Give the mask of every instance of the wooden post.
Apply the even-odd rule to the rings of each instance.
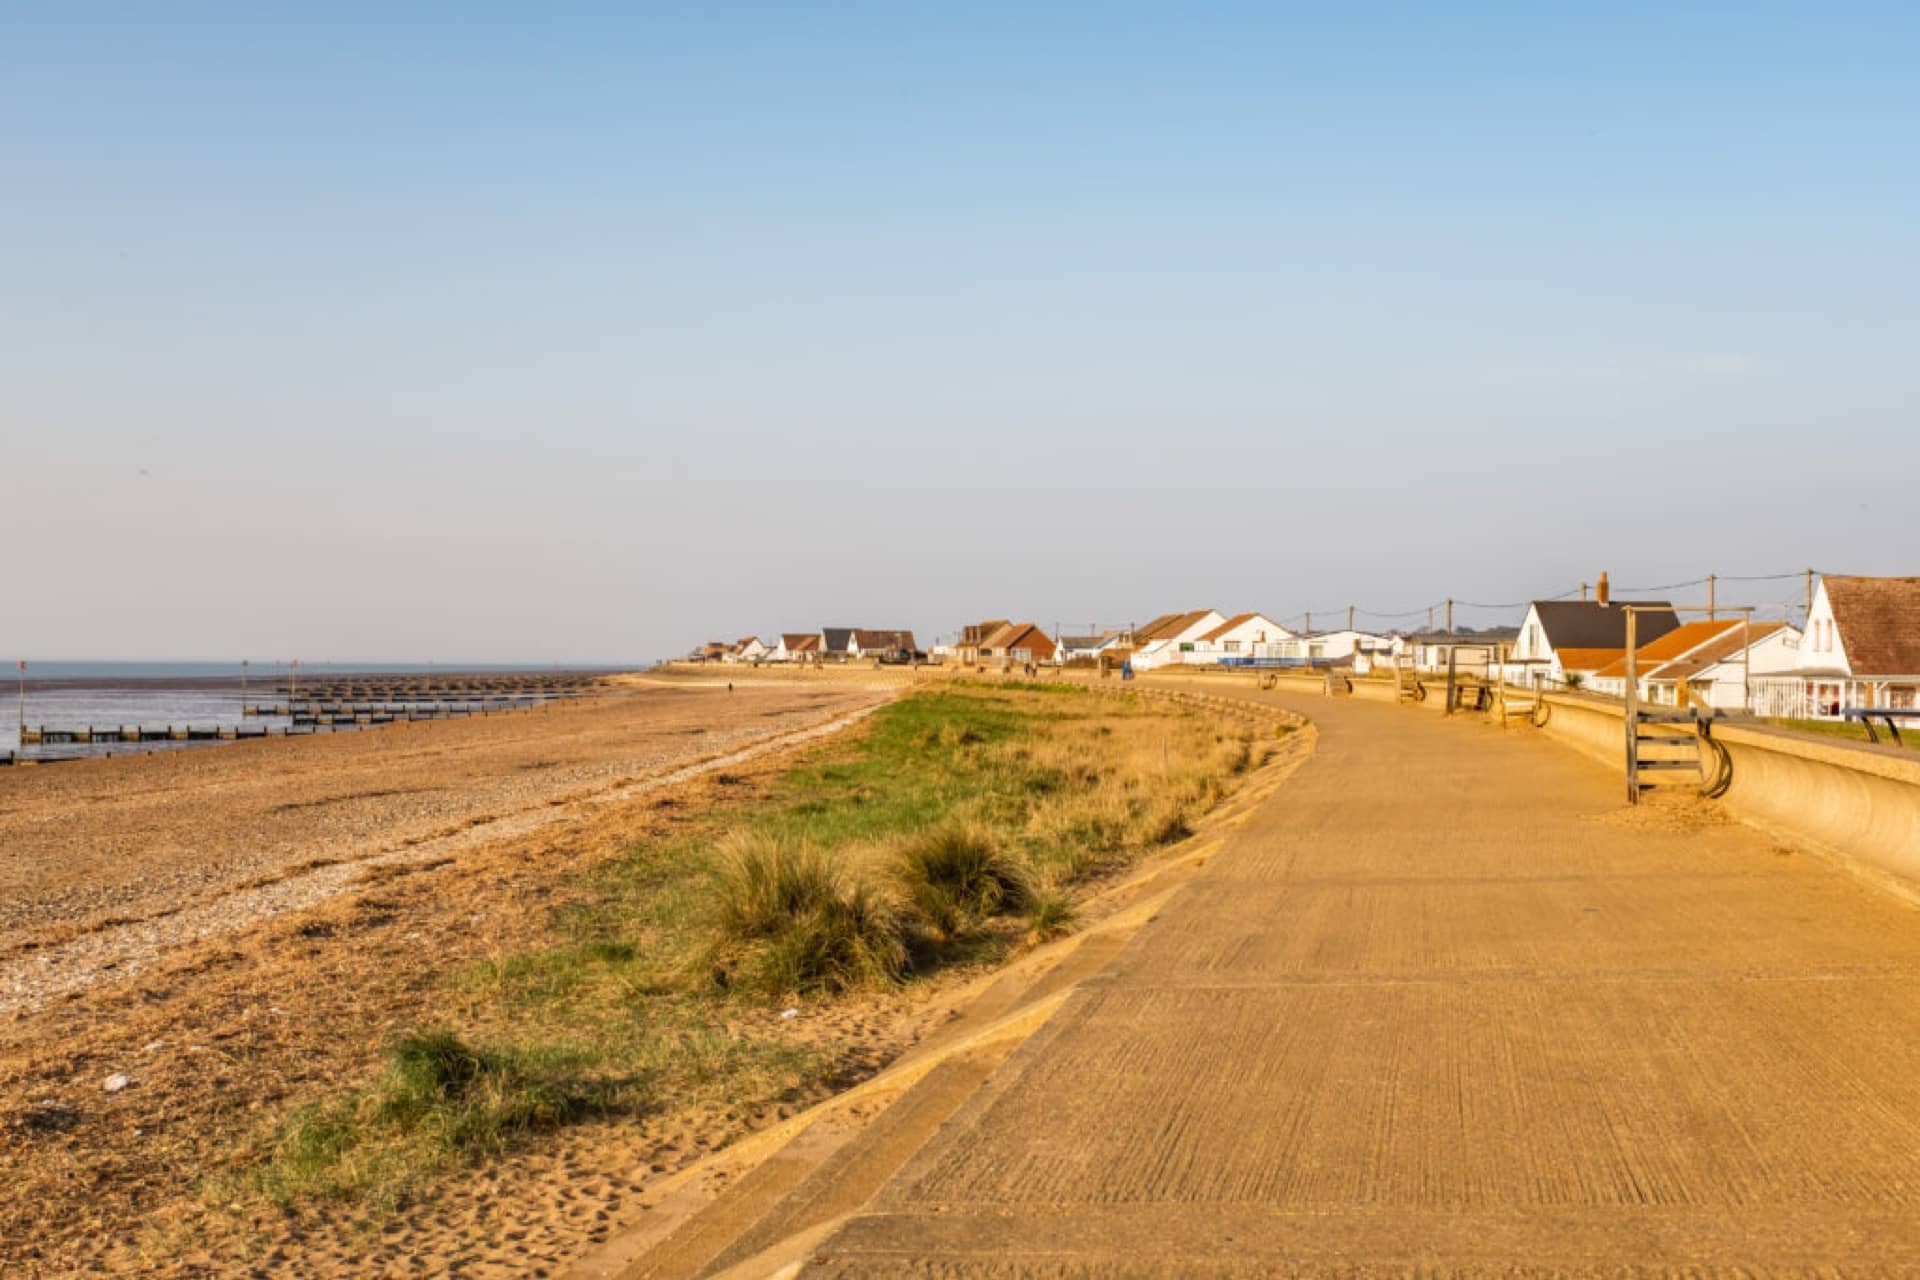
[[[1347,612],[1347,630],[1350,632],[1354,630],[1355,606],[1349,605]]]
[[[1743,634],[1743,695],[1742,708],[1743,712],[1751,712],[1751,620],[1752,606],[1743,607],[1743,620],[1742,624]]]
[[[1637,613],[1631,606],[1626,609],[1626,687],[1625,700],[1626,768],[1628,797],[1629,803],[1637,805],[1641,799],[1638,775],[1638,738],[1639,734],[1636,643],[1637,633],[1636,623]]]
[[[1717,575],[1710,574],[1707,579],[1708,591],[1707,613],[1709,620],[1717,619],[1716,602],[1716,593]]]
[[[1445,602],[1445,630],[1450,638],[1454,632],[1453,607],[1453,598],[1447,598]]]

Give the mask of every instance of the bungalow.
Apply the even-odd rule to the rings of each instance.
[[[1722,710],[1742,710],[1748,705],[1747,680],[1789,671],[1797,660],[1799,632],[1780,621],[1751,623],[1742,619],[1713,619],[1688,622],[1638,648],[1635,657],[1640,696],[1649,702],[1682,707],[1700,705]],[[1626,660],[1624,656],[1595,671],[1588,682],[1595,691],[1623,697],[1626,691]]]
[[[904,630],[878,630],[855,628],[851,636],[848,652],[851,657],[899,659],[903,656],[910,659],[916,650],[913,632]]]
[[[1399,650],[1401,638],[1349,629],[1301,634],[1276,645],[1279,657],[1285,662],[1310,665],[1353,665],[1362,669],[1375,662],[1388,663]]]
[[[1215,610],[1205,609],[1162,615],[1133,632],[1131,663],[1135,669],[1147,669],[1191,660],[1201,637],[1220,626],[1226,619]]]
[[[1280,643],[1294,638],[1294,633],[1263,615],[1249,611],[1227,619],[1201,636],[1196,642],[1191,661],[1235,664],[1254,661],[1280,659]]]
[[[769,654],[769,660],[776,662],[802,662],[819,660],[821,648],[821,636],[817,633],[781,633],[779,644]]]
[[[1410,657],[1414,669],[1423,672],[1445,672],[1454,650],[1467,650],[1476,665],[1492,650],[1496,654],[1512,651],[1519,634],[1515,628],[1486,628],[1450,632],[1444,631],[1423,632],[1402,638],[1402,653]],[[1467,661],[1469,654],[1464,652],[1460,660]]]
[[[1108,651],[1120,642],[1120,632],[1110,630],[1102,633],[1076,636],[1064,635],[1059,638],[1056,659],[1059,663],[1088,662],[1097,662],[1102,653]]]
[[[1002,659],[1011,664],[1052,663],[1057,652],[1056,642],[1037,624],[1027,622],[1009,624],[986,639],[982,646],[983,657]]]
[[[1755,709],[1763,714],[1794,717],[1834,718],[1846,707],[1920,708],[1920,578],[1822,575],[1816,588],[1805,631],[1789,679],[1756,684]]]
[[[730,662],[756,662],[765,660],[770,651],[766,645],[755,636],[748,636],[737,641],[730,646],[724,660]]]
[[[822,629],[822,657],[829,661],[845,661],[854,654],[853,639],[856,628],[848,627],[827,627]]]
[[[1627,604],[1658,611],[1640,613],[1635,620],[1636,644],[1644,645],[1680,627],[1680,622],[1668,601],[1610,601],[1607,574],[1601,573],[1595,601],[1532,601],[1508,661],[1528,675],[1542,675],[1547,684],[1565,683],[1570,675],[1577,683],[1626,655]]]
[[[987,641],[1010,624],[1009,620],[997,619],[964,626],[959,641],[955,647],[958,658],[962,665],[971,666],[979,665]]]

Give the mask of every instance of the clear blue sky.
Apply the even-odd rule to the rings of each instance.
[[[718,636],[846,623],[949,632],[979,615],[1112,623],[1200,605],[1284,614],[1552,594],[1607,567],[1624,584],[1799,568],[1920,573],[1920,10],[1911,5],[329,5],[65,4],[0,8],[0,501],[8,518],[0,649],[38,656],[636,659]]]

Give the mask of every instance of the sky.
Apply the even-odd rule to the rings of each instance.
[[[1109,626],[1199,607],[1420,624],[1436,600],[1503,604],[1564,591],[1606,570],[1622,586],[1801,571],[1920,574],[1920,76],[1920,8],[1909,4],[1312,5],[18,4],[0,1],[0,657],[646,661],[710,639],[842,625],[914,628],[926,644],[984,616]],[[1722,603],[1798,600],[1791,579],[1720,588]],[[1461,624],[1517,622],[1518,610],[1460,608]]]

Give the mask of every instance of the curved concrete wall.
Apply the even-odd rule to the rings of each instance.
[[[1546,709],[1542,732],[1625,775],[1625,730],[1624,707],[1617,703],[1570,694],[1548,694],[1541,697]]]
[[[1777,834],[1835,853],[1910,897],[1920,897],[1920,757],[1838,740],[1830,741],[1765,726],[1717,721],[1711,734],[1726,754],[1730,775],[1720,799],[1735,814]],[[1545,734],[1624,774],[1624,706],[1614,702],[1571,694],[1550,694],[1544,698],[1549,710]]]
[[[1828,744],[1775,730],[1744,726],[1716,726],[1713,737],[1727,752],[1733,774],[1723,802],[1738,815],[1791,838],[1807,840],[1857,862],[1887,878],[1909,896],[1920,896],[1920,762],[1842,743]]]

